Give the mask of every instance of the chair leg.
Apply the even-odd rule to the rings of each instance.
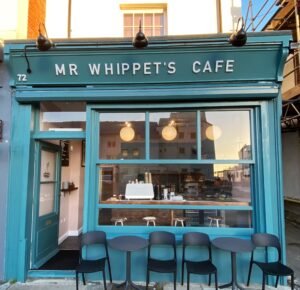
[[[249,286],[250,280],[250,278],[252,270],[253,263],[250,263],[248,277],[247,282],[247,286]]]
[[[277,288],[279,279],[279,276],[276,276],[276,279],[275,288]]]
[[[147,270],[146,281],[146,290],[148,290],[148,286],[149,282],[150,274],[149,272],[151,271]]]
[[[211,283],[211,274],[209,274],[209,280],[208,284],[210,287]]]
[[[263,277],[262,286],[262,290],[265,290],[265,283],[266,277],[265,273],[263,273]]]
[[[104,289],[107,290],[106,280],[105,269],[105,267],[102,272],[103,276],[103,279]]]
[[[78,272],[76,270],[76,290],[78,290]]]
[[[82,277],[83,283],[85,286],[86,284],[84,273],[82,273]]]
[[[294,290],[294,274],[291,274],[291,290]]]
[[[185,284],[184,283],[184,264],[183,262],[182,269],[181,281],[181,285]]]
[[[217,271],[215,274],[215,289],[218,290],[218,284],[217,275]]]
[[[190,286],[190,274],[191,273],[187,272],[187,290],[189,290]]]
[[[110,283],[112,283],[112,276],[110,262],[109,257],[108,259],[108,267],[110,279]]]
[[[177,278],[177,274],[178,273],[174,272],[174,290],[176,290],[176,284]]]

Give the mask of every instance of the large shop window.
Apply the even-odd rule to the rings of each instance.
[[[100,112],[99,157],[98,171],[99,181],[99,212],[98,221],[99,225],[125,225],[142,226],[146,225],[167,226],[214,226],[252,228],[252,206],[251,202],[254,164],[251,143],[251,109],[237,110],[227,110],[209,110],[165,112]]]

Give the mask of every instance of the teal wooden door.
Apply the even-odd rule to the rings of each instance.
[[[31,264],[33,269],[37,269],[58,252],[59,215],[60,178],[61,168],[61,147],[56,145],[42,142],[37,142],[35,163],[35,184],[34,207],[33,221],[32,242],[32,262]]]

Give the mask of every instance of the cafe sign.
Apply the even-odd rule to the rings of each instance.
[[[248,47],[234,47],[230,46],[218,47],[205,47],[177,48],[179,47],[153,49],[149,48],[140,50],[130,48],[124,49],[100,50],[96,48],[92,49],[76,48],[70,47],[70,49],[61,51],[55,48],[46,52],[42,52],[35,50],[28,51],[27,57],[31,70],[28,74],[28,66],[24,54],[24,50],[13,50],[8,57],[14,86],[50,85],[57,86],[65,85],[74,86],[103,85],[152,84],[196,83],[250,81],[256,80],[261,81],[274,81],[278,80],[277,71],[278,63],[281,56],[282,48],[278,45],[272,45],[267,49],[258,49],[254,46]]]

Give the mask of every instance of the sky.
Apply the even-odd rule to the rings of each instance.
[[[253,13],[253,17],[255,17],[264,4],[265,6],[254,21],[254,26],[257,27],[254,31],[261,31],[261,30],[269,19],[270,19],[278,8],[277,4],[276,6],[275,4],[276,0],[252,0]],[[245,20],[246,20],[246,16],[248,7],[249,0],[242,0],[242,13]],[[250,21],[250,15],[249,13],[248,18],[246,25],[247,31],[251,31],[251,27],[249,27]],[[261,24],[258,23],[262,20]]]

